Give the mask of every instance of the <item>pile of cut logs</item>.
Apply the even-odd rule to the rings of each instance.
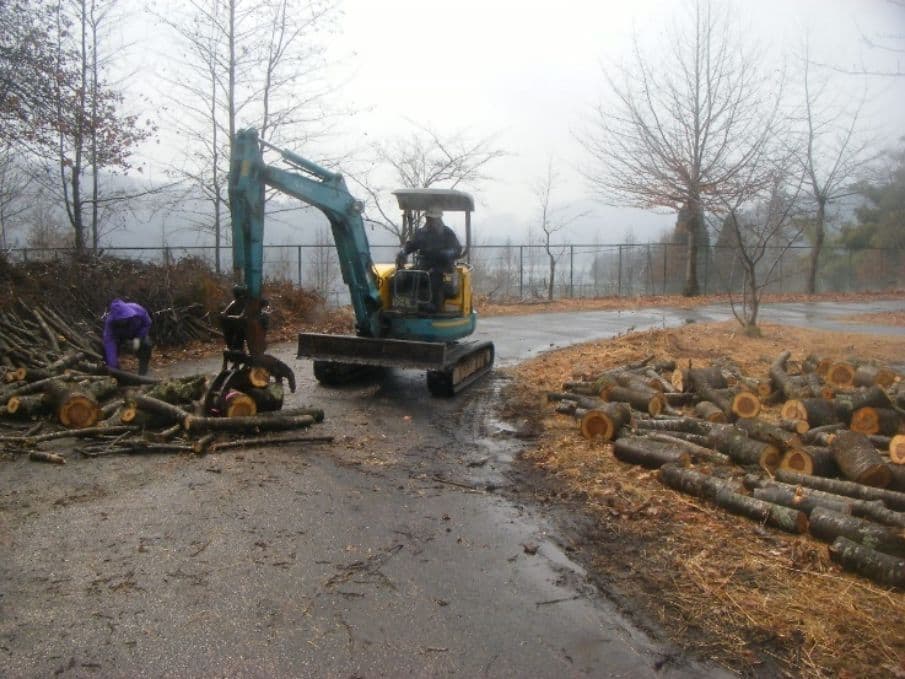
[[[225,417],[209,417],[200,404],[208,385],[204,374],[162,381],[107,368],[97,350],[97,338],[88,328],[77,328],[50,309],[22,307],[0,314],[0,451],[28,454],[34,460],[65,463],[65,455],[43,449],[64,438],[78,438],[81,442],[74,450],[85,456],[119,453],[178,452],[202,453],[275,441],[257,438],[256,434],[305,428],[323,420],[323,411],[313,408],[282,410],[282,385],[260,367],[248,367],[245,383],[237,379],[235,385],[247,383],[247,389],[229,391],[216,409]],[[278,441],[328,441],[329,437],[284,437]],[[217,433],[228,434],[227,441],[216,441]]]
[[[562,391],[547,394],[559,413],[575,417],[583,437],[611,442],[614,456],[624,462],[659,469],[659,480],[674,489],[706,499],[731,512],[789,532],[806,533],[831,543],[830,557],[845,568],[886,585],[905,586],[905,380],[889,368],[866,363],[822,360],[812,355],[795,365],[785,351],[762,378],[747,376],[727,361],[710,367],[678,368],[673,361],[654,361],[654,357],[564,384]]]

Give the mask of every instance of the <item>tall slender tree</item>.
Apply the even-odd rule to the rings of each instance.
[[[181,44],[180,65],[164,76],[170,103],[171,126],[178,131],[185,155],[171,167],[171,174],[185,182],[190,193],[201,195],[208,207],[196,216],[199,228],[210,231],[214,236],[216,270],[221,270],[221,252],[228,230],[227,180],[230,142],[240,126],[256,126],[262,140],[285,147],[300,148],[327,133],[335,118],[328,100],[333,87],[326,78],[325,48],[321,36],[328,30],[336,11],[335,0],[191,0],[174,4],[159,15]]]
[[[664,207],[688,210],[687,255],[683,294],[690,296],[699,294],[698,270],[699,236],[706,211],[718,208],[738,192],[738,179],[744,168],[773,134],[781,87],[775,73],[768,71],[761,56],[744,39],[727,6],[704,0],[690,1],[688,14],[676,21],[663,46],[662,40],[655,51],[645,52],[636,36],[631,61],[605,74],[611,99],[599,105],[579,139],[589,151],[591,162],[584,174],[598,197],[608,203],[645,208]]]

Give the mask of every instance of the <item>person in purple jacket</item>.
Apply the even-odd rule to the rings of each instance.
[[[117,298],[111,302],[104,319],[103,341],[105,361],[108,367],[119,369],[119,352],[124,350],[136,355],[139,362],[138,374],[145,375],[148,371],[152,346],[149,335],[152,320],[146,309],[137,303],[127,302]]]

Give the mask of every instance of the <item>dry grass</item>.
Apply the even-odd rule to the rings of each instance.
[[[578,501],[595,520],[594,564],[605,580],[656,619],[680,644],[743,673],[777,673],[808,676],[905,676],[905,593],[888,590],[841,571],[830,562],[826,545],[812,539],[778,533],[668,489],[657,482],[656,473],[616,461],[607,445],[583,440],[571,419],[553,414],[543,395],[576,375],[590,374],[653,354],[703,366],[715,358],[730,357],[749,376],[766,376],[770,361],[787,348],[799,359],[809,352],[836,358],[858,356],[885,361],[902,361],[902,340],[847,333],[832,333],[765,325],[763,338],[744,337],[731,322],[646,332],[549,353],[513,370],[515,378],[508,404],[511,412],[541,419],[545,428],[535,448],[524,455],[551,483],[541,484],[540,499]]]

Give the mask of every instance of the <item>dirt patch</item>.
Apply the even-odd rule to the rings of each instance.
[[[687,651],[717,660],[746,675],[773,676],[780,672],[806,676],[901,676],[905,669],[905,641],[899,631],[905,620],[905,592],[890,591],[844,573],[831,563],[826,545],[813,539],[776,533],[663,487],[653,472],[616,461],[608,445],[584,441],[571,418],[555,415],[544,394],[577,375],[594,373],[653,354],[706,367],[715,358],[730,358],[749,376],[766,376],[770,362],[783,350],[791,349],[796,360],[811,352],[832,358],[864,357],[887,362],[901,361],[902,338],[881,338],[853,333],[830,333],[765,324],[763,338],[746,338],[732,322],[644,332],[549,353],[512,370],[514,381],[507,394],[506,411],[511,418],[543,425],[536,445],[521,457],[529,465],[528,490],[541,502],[572,505],[592,519],[592,528],[586,529],[582,554],[599,576],[603,588],[634,604],[638,616],[655,620]]]

